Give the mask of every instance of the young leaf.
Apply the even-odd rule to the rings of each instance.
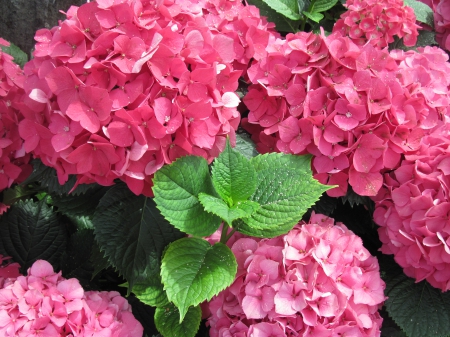
[[[387,312],[394,320],[406,333],[410,337],[421,337],[425,336],[444,337],[448,336],[450,329],[450,292],[443,293],[438,289],[431,286],[428,282],[424,281],[417,283],[413,280],[402,273],[395,277],[386,281],[387,284],[385,293],[388,298],[385,303]]]
[[[220,197],[230,206],[236,204],[237,202],[247,200],[254,192],[256,188],[256,171],[248,159],[238,152],[232,149],[228,139],[224,150],[214,161],[212,167],[212,183]]]
[[[169,304],[167,297],[162,285],[160,276],[157,274],[148,277],[143,281],[138,282],[133,286],[132,291],[140,301],[148,305],[152,306],[161,307]]]
[[[167,305],[156,309],[154,319],[156,327],[161,334],[165,337],[194,337],[199,329],[202,312],[200,306],[190,307],[181,323],[179,320],[180,314],[177,308],[172,304]]]
[[[26,200],[13,204],[7,213],[3,214],[0,218],[0,253],[12,257],[14,261],[20,264],[22,273],[26,273],[26,271],[36,260],[40,259],[47,260],[55,269],[59,269],[60,256],[63,252],[67,242],[68,235],[65,226],[61,224],[58,217],[48,205],[43,201],[39,202],[35,202],[31,200]]]
[[[218,216],[228,224],[231,225],[234,220],[241,218],[245,218],[250,216],[254,211],[260,207],[259,204],[248,200],[242,201],[237,203],[230,208],[222,199],[218,198],[202,193],[199,194],[199,199],[206,211],[210,212]]]
[[[330,9],[335,6],[338,1],[339,0],[316,0],[313,4],[312,8],[308,11],[311,12],[315,12],[317,13],[326,11]]]
[[[192,238],[182,238],[170,244],[164,254],[161,267],[161,278],[169,300],[175,304],[180,310],[179,321],[183,321],[185,315],[190,306],[195,306],[206,300],[210,300],[214,296],[231,284],[234,280],[237,269],[237,264],[234,256],[231,250],[225,245],[221,243],[217,243],[212,246],[204,239]]]
[[[153,190],[155,197],[154,199],[163,216],[174,226],[182,231],[195,236],[207,236],[213,233],[220,225],[221,219],[213,214],[206,212],[198,199],[198,194],[202,192],[213,196],[217,195],[212,184],[207,161],[203,157],[187,156],[179,159],[170,165],[164,166],[156,172],[153,180],[154,184]]]
[[[301,13],[311,20],[318,23],[319,22],[324,18],[324,15],[320,13],[316,12],[308,12],[304,11]]]
[[[266,3],[273,9],[279,13],[283,15],[292,20],[298,20],[302,17],[299,14],[297,0],[262,0]]]
[[[136,279],[150,269],[159,269],[160,260],[163,250],[167,244],[178,239],[184,235],[167,222],[156,208],[153,199],[134,195],[125,184],[117,184],[110,189],[101,200],[93,217],[95,236],[100,248],[113,266],[126,278],[132,288]]]
[[[416,16],[416,20],[420,22],[424,23],[430,26],[430,27],[434,27],[434,19],[433,10],[427,5],[426,4],[416,0],[404,0],[404,4],[409,7],[413,8],[414,12]]]

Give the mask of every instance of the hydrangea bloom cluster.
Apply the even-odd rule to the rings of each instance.
[[[403,267],[406,275],[415,278],[418,282],[426,279],[431,285],[444,291],[450,289],[450,152],[450,125],[446,123],[430,135],[425,137],[419,151],[410,155],[406,155],[400,167],[394,171],[386,174],[384,187],[376,198],[376,206],[374,214],[374,220],[379,226],[379,237],[383,244],[381,249],[383,253],[393,254],[398,264]]]
[[[9,261],[11,259],[8,257],[4,257],[4,256],[0,254],[0,288],[2,288],[6,280],[10,278],[16,278],[21,275],[20,274],[19,270],[20,266],[18,263],[13,263]]]
[[[111,185],[116,178],[123,179],[134,193],[151,195],[151,179],[154,172],[164,165],[183,155],[192,154],[202,156],[210,161],[224,149],[227,135],[234,141],[234,133],[241,119],[237,109],[240,99],[234,92],[238,86],[238,80],[252,58],[259,59],[275,33],[271,32],[273,25],[259,16],[259,10],[253,6],[245,6],[239,1],[203,1],[99,0],[68,9],[67,19],[52,29],[41,29],[34,35],[37,42],[33,60],[25,66],[26,81],[25,120],[20,123],[19,131],[25,142],[25,149],[41,159],[44,164],[56,168],[60,184],[66,182],[69,174],[78,175],[78,183],[96,182],[102,185]]]
[[[47,261],[37,260],[28,271],[28,276],[19,276],[15,279],[7,279],[0,292],[0,336],[50,336],[54,337],[69,336],[95,336],[128,337],[142,336],[143,328],[131,313],[131,308],[126,299],[121,296],[116,292],[84,292],[77,279],[64,279],[60,273],[54,273],[52,266]]]
[[[10,187],[14,182],[21,182],[30,174],[32,169],[29,163],[30,155],[25,153],[22,140],[18,131],[18,125],[22,117],[20,110],[21,105],[20,101],[24,93],[23,88],[25,77],[19,66],[13,62],[13,57],[5,53],[0,50],[0,192],[6,188]],[[0,46],[9,46],[8,42],[0,38]],[[3,208],[0,207],[0,215]]]
[[[413,9],[409,6],[405,6],[403,0],[371,0],[367,1],[357,0],[348,0],[344,5],[347,9],[333,27],[333,32],[337,31],[341,32],[344,36],[349,36],[355,44],[362,45],[368,43],[380,48],[387,47],[389,43],[394,42],[394,35],[403,38],[404,46],[413,46],[417,43],[418,29],[420,26],[416,24],[416,17]]]
[[[231,248],[238,262],[238,269],[235,281],[231,286],[214,297],[209,303],[210,316],[208,320],[211,337],[226,336],[254,336],[258,337],[273,336],[335,336],[339,335],[360,336],[379,336],[382,319],[377,311],[385,299],[384,292],[385,284],[380,278],[378,261],[362,245],[362,240],[340,223],[334,224],[334,220],[323,215],[313,213],[309,223],[300,223],[285,235],[271,239],[239,238],[233,243]]]
[[[428,47],[409,52],[378,50],[370,44],[358,46],[350,38],[334,33],[327,37],[301,32],[296,34],[288,34],[285,39],[267,47],[267,57],[252,63],[247,72],[251,84],[248,93],[243,100],[249,110],[248,118],[243,119],[243,125],[251,134],[261,153],[276,151],[297,154],[312,154],[314,158],[312,164],[315,176],[321,183],[340,186],[326,192],[331,196],[345,195],[349,183],[358,195],[375,196],[383,183],[382,171],[398,168],[403,154],[416,151],[419,147],[421,138],[432,131],[443,117],[448,114],[450,75],[448,56],[441,49]]]

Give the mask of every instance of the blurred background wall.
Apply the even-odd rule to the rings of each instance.
[[[65,12],[72,5],[78,6],[86,2],[86,0],[0,0],[0,36],[8,41],[13,43],[18,46],[29,55],[35,43],[34,38],[35,31],[41,28],[50,28],[56,25],[60,19],[64,19],[64,15],[59,12],[61,10]]]

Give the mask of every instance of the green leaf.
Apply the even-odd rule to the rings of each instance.
[[[66,249],[63,253],[60,259],[60,263],[62,274],[66,279],[73,278],[77,278],[83,286],[89,285],[93,269],[92,263],[90,261],[90,257],[94,243],[94,235],[93,230],[87,229],[84,230],[80,230],[71,235]]]
[[[58,217],[48,205],[44,202],[35,202],[31,200],[20,201],[12,206],[7,212],[0,217],[0,252],[7,256],[11,256],[15,262],[20,264],[22,273],[26,273],[26,271],[36,260],[41,259],[46,260],[53,265],[54,269],[59,269],[60,256],[63,252],[66,245],[68,236],[65,226],[60,222]]]
[[[296,170],[303,174],[312,175],[311,167],[311,163],[312,155],[301,155],[303,156],[296,155],[277,153],[267,153],[269,154],[260,155],[255,157],[251,159],[251,162],[257,172],[267,169],[278,168],[287,168]]]
[[[156,309],[154,319],[156,327],[161,334],[165,337],[194,337],[199,329],[202,312],[200,306],[191,307],[187,312],[182,322],[179,322],[179,318],[180,314],[177,308],[172,303],[164,307]]]
[[[28,177],[21,185],[27,185],[33,183],[37,183],[41,186],[45,188],[48,192],[54,195],[56,194],[61,195],[68,194],[72,190],[75,185],[77,179],[75,175],[71,175],[68,180],[64,185],[60,185],[58,179],[57,174],[55,169],[44,165],[39,159],[35,159],[31,161],[33,168],[32,173]],[[71,194],[75,194],[74,195],[85,192],[96,185],[94,184],[82,184],[77,186]]]
[[[248,0],[247,2],[252,5],[256,6],[260,11],[260,15],[266,17],[269,22],[275,23],[277,31],[282,32],[297,32],[299,29],[300,20],[292,20],[281,14],[277,12],[266,4],[263,0]]]
[[[254,211],[260,207],[258,203],[247,200],[239,202],[231,207],[228,206],[222,199],[218,198],[202,193],[199,194],[199,199],[206,211],[210,212],[218,216],[228,224],[231,225],[233,221],[239,218],[245,218],[250,216]]]
[[[312,8],[309,11],[310,13],[315,12],[317,13],[326,11],[330,9],[336,5],[338,1],[339,0],[316,0],[313,4]]]
[[[394,320],[406,333],[410,337],[447,337],[450,330],[450,292],[443,293],[438,289],[431,286],[428,282],[424,281],[417,283],[413,280],[402,273],[394,277],[386,280],[387,285],[385,293],[388,298],[385,303],[386,309],[389,314]]]
[[[232,149],[228,139],[224,150],[214,161],[212,167],[212,183],[220,197],[230,206],[236,204],[237,202],[247,200],[254,192],[256,188],[256,171],[248,159],[238,152]]]
[[[100,248],[113,266],[126,278],[132,288],[138,277],[145,276],[149,270],[158,270],[162,253],[167,244],[180,238],[184,235],[168,223],[161,215],[151,198],[134,195],[125,184],[117,184],[110,189],[101,200],[94,215],[93,220],[95,236]]]
[[[92,229],[94,228],[91,217],[83,216],[82,215],[78,216],[67,215],[67,218],[74,224],[75,224],[79,231],[80,230],[88,229]]]
[[[361,196],[359,195],[355,192],[354,191],[350,185],[349,184],[346,195],[341,197],[342,201],[342,203],[348,203],[352,208],[356,205],[360,205],[361,204],[367,206],[369,205],[371,201],[370,197],[365,196]]]
[[[94,269],[92,273],[91,278],[92,279],[103,270],[104,270],[111,266],[111,265],[107,258],[104,254],[100,249],[97,242],[94,242],[91,253],[90,258],[90,262],[91,262]]]
[[[331,187],[321,184],[312,178],[312,174],[310,166],[311,156],[299,156],[273,153],[252,157],[251,162],[258,174],[257,179],[259,183],[257,189],[250,199],[262,205],[251,216],[233,225],[238,231],[248,235],[260,237],[273,237],[287,232],[298,222],[306,211],[318,200],[322,193]]]
[[[158,208],[166,219],[174,226],[182,231],[195,236],[207,236],[213,233],[220,225],[221,219],[213,214],[206,212],[198,199],[198,194],[202,192],[213,196],[217,195],[212,184],[207,161],[203,157],[187,156],[179,159],[170,165],[164,166],[156,172],[153,180],[154,184],[153,190],[155,197],[154,199]]]
[[[253,142],[248,134],[244,132],[239,132],[241,133],[236,133],[236,145],[234,149],[242,154],[249,159],[250,159],[258,155],[258,152],[257,152],[255,143]]]
[[[144,280],[137,283],[133,285],[132,291],[140,301],[148,305],[157,307],[161,307],[169,304],[166,293],[164,291],[160,276],[156,274],[152,275]]]
[[[302,17],[299,14],[297,0],[262,0],[277,12],[292,20],[298,20]]]
[[[308,10],[308,9],[310,5],[310,1],[308,0],[298,0],[297,2],[299,10],[299,14],[300,13],[304,11]]]
[[[404,0],[404,2],[405,6],[409,6],[409,7],[413,8],[414,12],[416,16],[416,20],[420,22],[424,23],[430,26],[430,27],[434,27],[434,19],[433,10],[427,5],[419,1],[415,0]]]
[[[180,314],[179,318],[181,322],[190,306],[195,306],[206,300],[210,300],[214,296],[231,284],[234,280],[237,269],[237,264],[233,253],[227,246],[221,243],[217,243],[212,246],[204,239],[192,238],[182,238],[170,244],[163,256],[161,268],[161,278],[169,300],[175,304],[180,310]]]
[[[52,205],[55,206],[58,211],[66,215],[73,216],[88,216],[93,215],[98,204],[102,196],[107,192],[110,187],[105,187],[93,184],[91,188],[84,193],[80,194],[67,194],[59,195],[59,193],[51,194],[52,198]]]
[[[318,23],[319,22],[324,18],[324,15],[320,13],[316,12],[308,12],[304,11],[301,13],[311,20]]]
[[[17,46],[10,42],[10,46],[6,46],[2,45],[0,46],[3,52],[8,54],[11,55],[14,59],[12,60],[22,68],[28,60],[28,55],[24,52]]]
[[[399,49],[404,51],[413,50],[417,51],[418,46],[419,47],[423,47],[435,45],[439,45],[438,44],[435,39],[436,34],[434,31],[420,30],[418,35],[416,44],[414,46],[410,47],[404,45],[403,43],[403,39],[399,39],[398,37],[394,37],[394,42],[392,42],[389,46],[389,50]]]

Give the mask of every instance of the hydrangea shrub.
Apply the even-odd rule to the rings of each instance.
[[[390,336],[404,332],[411,337],[443,336],[450,330],[448,198],[449,104],[449,69],[447,49],[446,1],[387,0],[305,1],[254,0],[247,2],[219,0],[97,0],[69,8],[56,26],[36,31],[34,57],[21,68],[15,65],[14,46],[0,39],[0,198],[0,307],[0,335],[149,336],[158,332],[165,337],[224,336]]]

